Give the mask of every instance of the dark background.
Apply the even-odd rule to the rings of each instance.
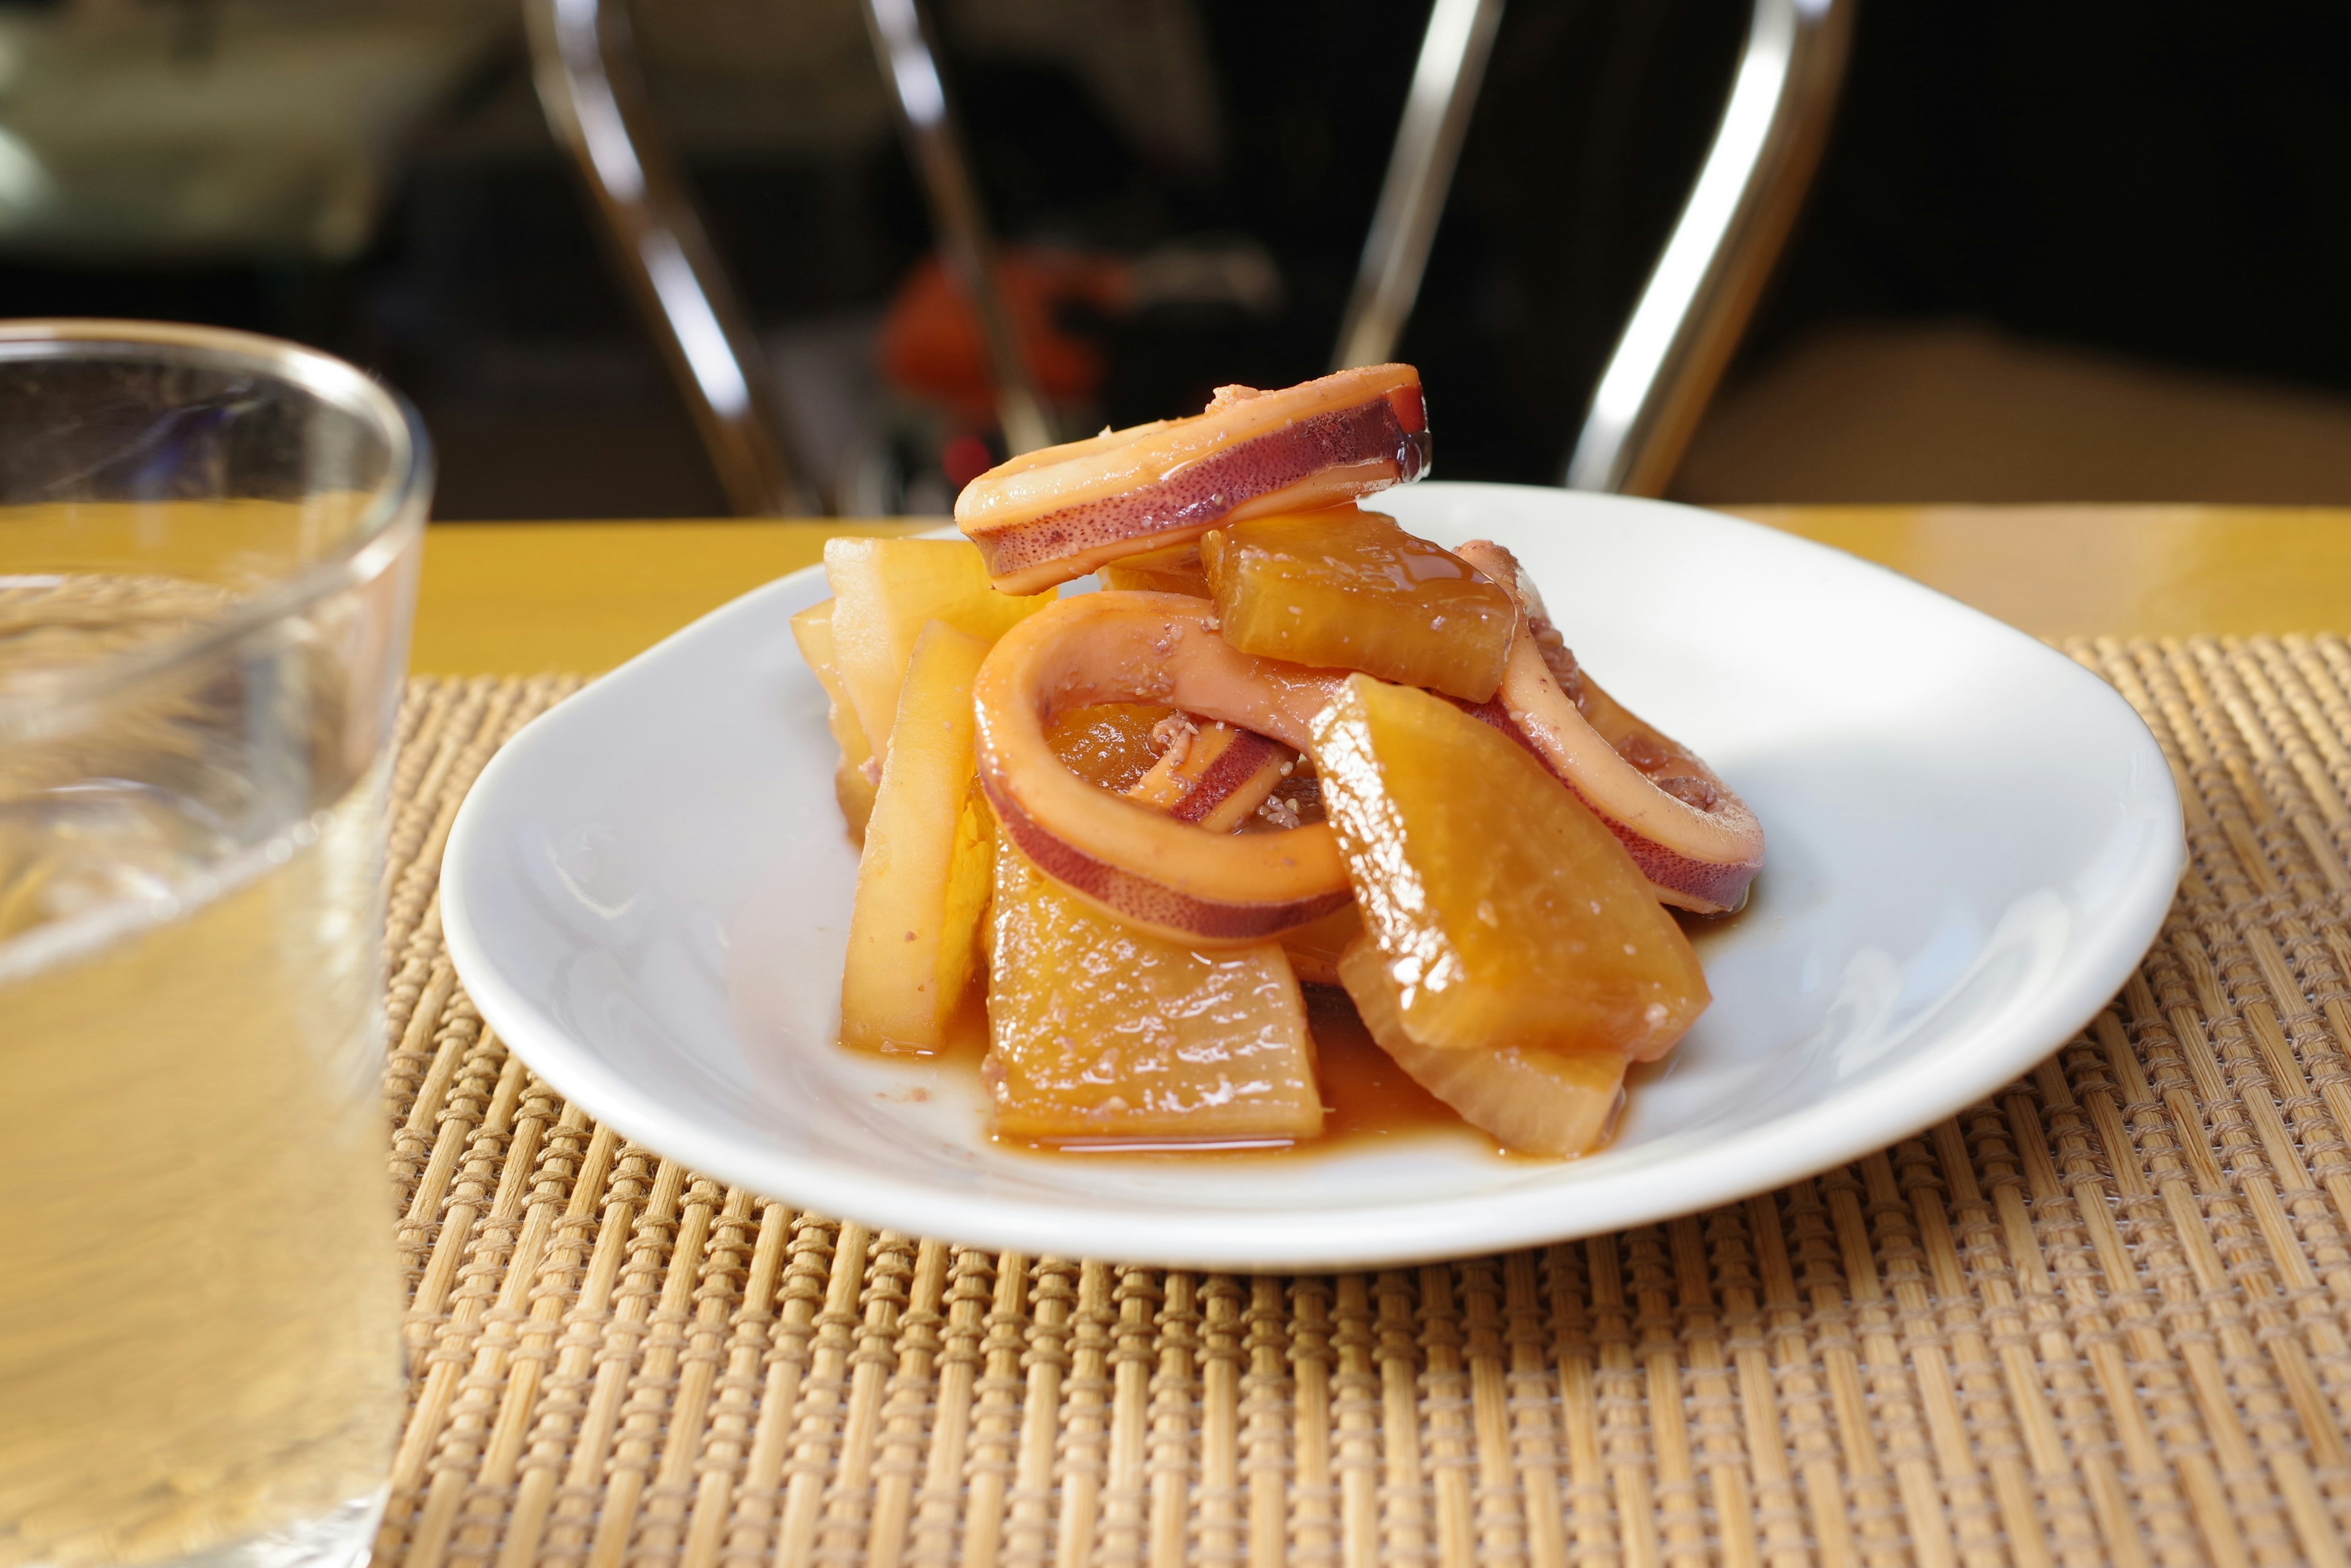
[[[2309,0],[2231,0],[2227,5],[2046,0],[1864,3],[1836,131],[1802,222],[1731,376],[1735,388],[1831,326],[1970,319],[2036,341],[2328,393],[2350,391],[2351,6]],[[222,257],[174,263],[0,256],[0,312],[172,318],[245,327],[316,343],[381,371],[415,398],[442,450],[444,517],[717,514],[726,508],[660,359],[605,256],[571,167],[538,122],[518,41],[490,57],[408,152],[377,237],[348,263]],[[1554,480],[1594,380],[1710,138],[1748,16],[1724,0],[1513,0],[1403,354],[1424,369],[1446,477]],[[948,13],[946,59],[993,214],[1002,233],[1132,251],[1182,234],[1228,230],[1260,241],[1280,267],[1288,302],[1276,320],[1152,315],[1090,324],[1109,351],[1102,413],[1113,423],[1187,412],[1219,381],[1281,384],[1322,370],[1379,183],[1426,6],[1405,0],[1202,1],[1224,152],[1213,169],[1176,172],[1136,149],[1067,71],[963,52]],[[877,311],[929,243],[919,191],[889,137],[847,154],[811,159],[685,147],[712,233],[762,326]]]

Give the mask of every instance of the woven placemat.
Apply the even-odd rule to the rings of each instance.
[[[414,1392],[378,1564],[1051,1563],[2343,1563],[2351,1510],[2351,647],[2333,638],[2071,645],[2146,715],[2182,778],[2194,862],[2158,942],[2113,1006],[2026,1078],[1914,1139],[1763,1197],[1586,1242],[1374,1275],[1256,1279],[987,1253],[835,1222],[683,1170],[570,1109],[482,1027],[442,950],[434,879],[454,806],[494,747],[569,682],[418,681],[402,713],[391,885],[391,1105]]]

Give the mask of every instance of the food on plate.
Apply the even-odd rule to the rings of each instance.
[[[827,540],[823,559],[835,599],[831,624],[837,674],[875,756],[886,753],[898,701],[898,688],[917,637],[934,619],[988,643],[1050,601],[1050,594],[1021,597],[996,592],[976,549],[958,541],[903,538],[838,538]]]
[[[1354,944],[1341,959],[1340,971],[1348,994],[1374,1040],[1415,1082],[1512,1151],[1561,1157],[1578,1155],[1604,1143],[1622,1110],[1627,1060],[1613,1049],[1570,1051],[1512,1044],[1479,1050],[1452,1050],[1423,1044],[1404,1028],[1398,1007],[1399,988],[1376,946],[1364,939]]]
[[[1105,915],[1040,872],[1006,838],[998,852],[987,1003],[990,1050],[983,1071],[999,1135],[1058,1144],[1092,1142],[1223,1143],[1309,1140],[1322,1132],[1323,1108],[1301,994],[1280,946],[1270,944],[1207,950],[1158,937]]]
[[[1533,585],[1507,549],[1482,541],[1463,546],[1460,555],[1515,594],[1524,615],[1499,689],[1479,716],[1517,738],[1600,816],[1625,843],[1662,901],[1694,912],[1712,915],[1740,908],[1762,862],[1765,841],[1754,812],[1694,753],[1618,705],[1577,664]]]
[[[1285,932],[1280,940],[1301,982],[1330,987],[1341,986],[1339,964],[1347,949],[1363,932],[1359,908],[1351,901],[1314,922]]]
[[[1155,704],[1110,703],[1070,709],[1060,714],[1046,727],[1049,746],[1070,770],[1099,787],[1123,793],[1155,767],[1164,746],[1158,729],[1176,711]]]
[[[1566,1051],[1614,1050],[1635,1061],[1661,1057],[1687,1030],[1710,999],[1698,962],[1678,924],[1658,905],[1621,842],[1522,749],[1441,697],[1357,674],[1315,722],[1314,747],[1329,814],[1348,863],[1366,934],[1397,985],[1396,1009],[1405,1033],[1431,1049],[1476,1050],[1523,1044]]]
[[[956,499],[955,520],[981,550],[998,590],[1025,595],[1082,576],[1113,560],[1186,543],[1225,520],[1340,504],[1423,476],[1430,465],[1430,444],[1417,372],[1411,366],[1379,365],[1347,370],[1280,391],[1223,386],[1200,415],[1144,424],[1019,455],[974,479]]]
[[[1268,392],[1226,388],[1207,413],[1030,455],[976,480],[957,506],[968,541],[835,539],[826,553],[836,598],[793,619],[793,634],[829,693],[843,813],[864,832],[842,993],[842,1041],[873,1051],[938,1052],[983,972],[989,1045],[982,1070],[998,1136],[1044,1145],[1242,1147],[1322,1136],[1329,1073],[1406,1089],[1424,1115],[1454,1115],[1520,1153],[1569,1158],[1604,1145],[1621,1115],[1627,1067],[1670,1051],[1710,1003],[1704,970],[1672,911],[1737,908],[1763,858],[1761,828],[1734,791],[1696,755],[1616,704],[1582,671],[1517,560],[1487,542],[1444,549],[1353,500],[1425,468],[1427,437],[1414,371],[1389,365]],[[1318,1063],[1301,981],[1328,1019],[1359,1014],[1369,1039]],[[1104,590],[1061,598],[1042,591],[1099,567]]]
[[[984,665],[977,688],[979,776],[1007,834],[1043,870],[1108,913],[1176,940],[1259,942],[1326,914],[1351,897],[1346,869],[1326,824],[1261,832],[1215,833],[1091,784],[1060,764],[1045,728],[1062,711],[1106,703],[1146,700],[1238,727],[1303,749],[1310,723],[1337,688],[1340,673],[1305,670],[1238,653],[1216,636],[1207,601],[1178,595],[1108,591],[1062,599],[1008,632]]]
[[[1162,810],[1180,821],[1214,832],[1228,832],[1250,818],[1295,768],[1298,753],[1263,736],[1215,720],[1201,725],[1184,713],[1175,712],[1156,728],[1165,747],[1152,768],[1125,792],[1128,798]]]
[[[1198,597],[1209,597],[1212,591],[1203,568],[1198,543],[1193,542],[1126,557],[1104,564],[1098,572],[1103,588],[1112,590],[1177,592]]]
[[[836,798],[853,841],[862,844],[878,784],[879,767],[838,674],[831,623],[836,601],[829,599],[793,616],[789,623],[799,652],[817,675],[828,701],[827,726],[839,751],[834,781]]]
[[[1238,520],[1205,535],[1199,548],[1224,641],[1243,652],[1309,665],[1345,668],[1479,703],[1492,696],[1502,677],[1519,610],[1510,591],[1450,551],[1409,534],[1384,515],[1348,507]]]
[[[935,620],[916,638],[904,679],[893,737],[862,849],[841,990],[843,1043],[872,1051],[926,1053],[939,1051],[973,973],[980,917],[988,897],[994,825],[974,774],[972,685],[989,645]]]

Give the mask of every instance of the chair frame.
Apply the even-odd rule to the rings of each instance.
[[[1793,225],[1825,144],[1849,52],[1855,0],[1758,0],[1721,122],[1685,206],[1604,371],[1562,479],[1566,487],[1651,497],[1663,494],[1734,350]]]
[[[1409,88],[1395,141],[1333,354],[1332,370],[1391,361],[1422,283],[1427,260],[1501,17],[1504,0],[1435,0]]]
[[[1728,103],[1691,193],[1605,367],[1562,477],[1567,487],[1640,495],[1662,494],[1734,350],[1790,232],[1825,141],[1849,50],[1855,0],[1757,0]],[[745,514],[808,509],[767,365],[645,108],[620,0],[524,0],[538,89],[549,123],[585,174],[622,264],[663,341],[732,504]],[[1332,361],[1334,369],[1392,360],[1415,302],[1502,15],[1503,0],[1435,0]],[[1024,360],[998,277],[996,246],[962,143],[922,0],[862,0],[871,36],[952,275],[976,307],[1007,444],[1016,454],[1051,444],[1056,433]]]
[[[944,260],[977,315],[995,392],[998,423],[1009,450],[1016,455],[1051,444],[1057,439],[1047,410],[1020,351],[1013,319],[998,282],[996,243],[970,168],[921,0],[862,0],[868,28],[929,205]]]
[[[608,240],[672,366],[728,502],[738,515],[806,515],[820,500],[806,486],[767,361],[701,225],[697,212],[648,110],[623,6],[601,0],[523,0],[538,94],[550,127],[570,152],[593,193]]]

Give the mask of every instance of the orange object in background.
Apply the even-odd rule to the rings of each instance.
[[[1123,313],[1132,298],[1131,267],[1117,258],[1071,251],[1008,246],[998,256],[998,278],[1022,354],[1042,398],[1052,403],[1089,402],[1099,393],[1105,373],[1104,351],[1097,341],[1064,323],[1077,310],[1105,316]],[[994,382],[976,310],[935,253],[920,261],[901,283],[885,314],[879,340],[883,374],[894,388],[913,397],[942,406],[962,423],[983,430],[995,424]]]

